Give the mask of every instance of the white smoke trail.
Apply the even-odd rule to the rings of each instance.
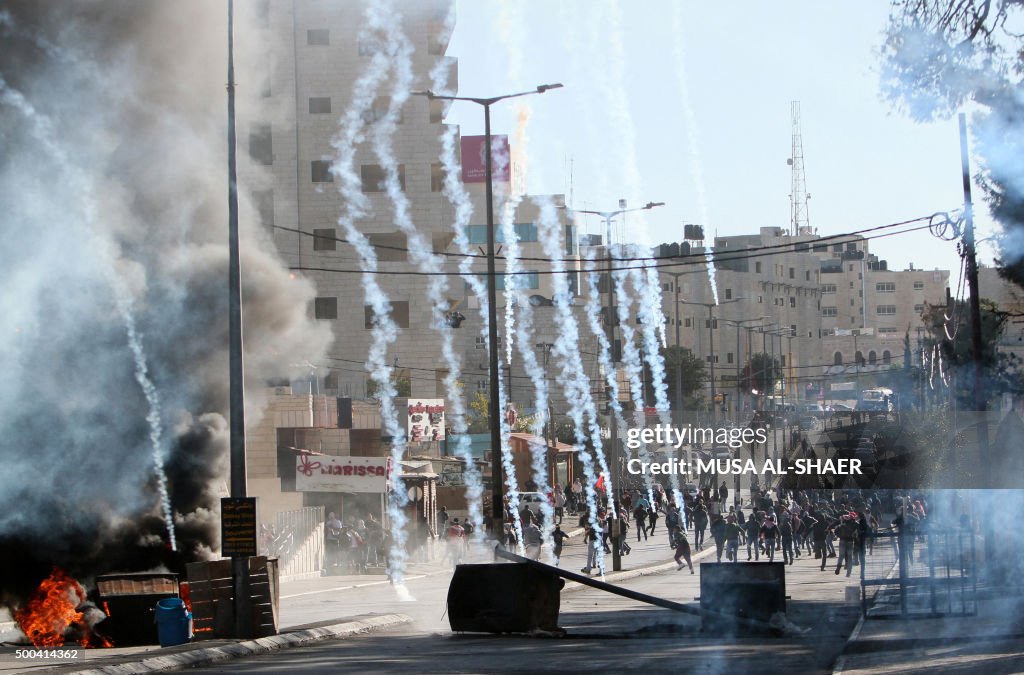
[[[488,326],[489,305],[487,287],[484,281],[472,273],[473,257],[466,231],[472,212],[472,207],[467,193],[459,180],[461,169],[456,157],[455,144],[458,130],[453,128],[442,136],[442,153],[441,157],[445,170],[445,193],[456,207],[456,225],[454,235],[454,241],[462,256],[460,264],[460,273],[478,299],[480,305],[481,323],[481,334],[484,345],[489,351],[490,345]],[[517,483],[510,479],[506,469],[506,484],[509,488],[508,496],[512,513],[513,526],[521,543],[521,524],[518,509],[519,500]],[[503,419],[499,421],[503,429],[501,447],[491,450],[501,452],[503,467],[512,463]],[[499,380],[499,411],[504,409],[503,389]],[[505,514],[504,505],[496,505],[501,513]],[[494,523],[495,533],[502,522]],[[514,466],[511,476],[515,477]]]
[[[545,255],[551,259],[551,276],[556,323],[561,329],[552,351],[560,367],[556,372],[557,381],[564,390],[570,406],[570,416],[573,422],[578,454],[583,465],[589,517],[598,535],[595,545],[598,551],[598,567],[603,575],[605,569],[603,547],[600,543],[603,530],[597,516],[597,494],[595,488],[598,479],[593,458],[586,448],[588,437],[604,476],[606,494],[614,495],[614,486],[603,455],[603,444],[594,401],[590,391],[590,382],[583,367],[579,346],[579,328],[570,303],[570,292],[564,270],[560,228],[555,208],[550,198],[533,198],[540,209],[538,232]],[[614,499],[609,499],[609,509],[612,519],[616,517]]]
[[[129,346],[133,356],[136,379],[142,389],[148,405],[147,421],[150,431],[151,454],[170,546],[175,552],[177,548],[174,522],[165,473],[159,395],[149,376],[144,350],[136,329],[129,294],[122,280],[114,273],[116,256],[109,242],[101,238],[97,229],[99,215],[95,197],[84,170],[76,165],[56,141],[52,122],[35,108],[21,93],[9,87],[4,78],[0,75],[0,104],[14,108],[31,123],[33,135],[68,172],[67,183],[78,197],[76,203],[81,205],[83,220],[106,264],[108,277],[118,310],[125,325]],[[5,14],[7,22],[11,21],[10,16]]]
[[[479,540],[484,536],[482,500],[483,490],[481,473],[472,455],[467,423],[465,400],[461,377],[461,360],[454,348],[454,336],[451,330],[442,333],[442,355],[447,366],[444,381],[448,404],[447,414],[455,435],[454,452],[463,462],[463,478],[469,519],[473,526],[473,538]],[[462,256],[460,267],[463,271],[462,278],[483,302],[482,307],[486,307],[486,292],[477,276],[465,272],[471,263],[469,242],[466,233],[473,211],[471,201],[460,180],[461,171],[454,145],[458,137],[458,127],[446,126],[440,138],[443,179],[442,193],[454,206],[455,216],[452,228],[456,245]],[[447,60],[439,59],[430,73],[432,91],[444,95],[452,95],[456,92],[449,89],[449,66]],[[456,15],[456,4],[450,2],[444,29],[449,35],[454,30]]]
[[[388,505],[392,536],[388,559],[388,575],[397,587],[403,584],[407,560],[406,541],[407,537],[405,508],[409,499],[401,475],[401,465],[405,451],[404,432],[399,423],[394,401],[396,393],[392,380],[392,369],[387,362],[387,347],[397,338],[397,326],[391,316],[390,302],[376,280],[378,263],[376,253],[366,237],[355,225],[355,221],[368,213],[368,200],[361,190],[361,180],[355,169],[356,146],[365,139],[364,115],[371,108],[375,94],[387,75],[390,66],[388,58],[381,48],[373,54],[365,71],[354,83],[351,103],[340,120],[341,129],[331,142],[336,154],[331,165],[331,174],[339,180],[339,188],[346,206],[337,221],[360,258],[365,300],[372,310],[371,342],[366,365],[380,394],[382,425],[386,434],[392,438],[389,482],[391,489]],[[373,4],[367,6],[365,14],[366,22],[360,32],[360,39],[369,42],[376,31],[384,28],[383,17]]]
[[[644,426],[644,412],[645,404],[642,377],[642,361],[635,340],[635,331],[630,322],[630,308],[632,301],[626,286],[629,275],[629,271],[621,268],[625,266],[621,259],[625,253],[620,247],[612,247],[613,260],[620,260],[612,274],[617,300],[617,313],[621,330],[622,350],[622,359],[630,385],[631,396],[634,406],[634,423],[638,428]],[[640,444],[639,453],[642,462],[648,463],[652,460],[645,444]],[[653,505],[653,480],[645,474],[645,486],[648,492],[648,499]],[[638,296],[638,305],[643,302]],[[639,297],[639,289],[634,290]]]
[[[154,465],[163,512],[166,523],[171,551],[177,551],[177,547],[172,509],[168,490],[165,470],[159,395],[149,376],[145,355],[140,337],[137,333],[133,314],[126,294],[121,289],[116,295],[118,308],[125,323],[129,344],[135,363],[135,377],[143,391],[149,409],[146,418],[150,429],[149,438],[152,449],[151,454]]]
[[[699,136],[696,118],[691,104],[687,73],[686,43],[682,22],[682,7],[676,3],[672,3],[672,18],[673,34],[676,38],[673,42],[673,52],[675,60],[675,72],[680,93],[684,124],[686,129],[690,162],[696,194],[696,199],[702,225],[707,227],[710,222],[701,159],[699,149]],[[716,271],[711,247],[706,247],[705,252],[709,281],[715,304],[719,304],[719,299],[716,278]]]
[[[534,414],[531,426],[533,437],[529,444],[533,479],[539,492],[546,496],[550,490],[547,468],[547,451],[546,444],[540,440],[544,435],[546,426],[549,420],[548,415],[549,395],[547,381],[543,366],[538,363],[536,354],[531,347],[534,323],[533,307],[528,301],[519,304],[519,320],[517,324],[519,350],[522,358],[524,368],[531,380],[534,391]],[[550,544],[554,520],[554,508],[545,498],[540,505],[542,520],[542,540]],[[553,561],[553,556],[549,545],[548,556]],[[557,443],[556,439],[551,441]]]
[[[660,424],[667,426],[671,426],[671,413],[665,376],[665,365],[661,350],[665,345],[658,340],[658,326],[663,328],[665,319],[661,307],[661,288],[658,282],[656,270],[645,266],[645,269],[631,269],[630,274],[634,288],[642,299],[638,307],[638,314],[642,327],[641,334],[644,345],[644,355],[651,377],[655,399],[655,407],[658,412]],[[675,503],[679,506],[683,504],[678,472],[671,472],[670,483]],[[640,253],[639,247],[630,247],[631,252]]]
[[[520,555],[524,553],[521,515],[519,508],[520,503],[516,468],[513,461],[509,438],[512,429],[504,413],[499,416],[500,432],[500,448],[501,458],[511,513],[513,530],[515,534],[518,548]],[[499,410],[504,411],[508,410],[508,402],[506,389],[504,383],[499,380]]]

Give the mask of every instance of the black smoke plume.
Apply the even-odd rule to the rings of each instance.
[[[226,9],[224,3],[195,0],[168,2],[123,0],[46,2],[0,2],[0,228],[4,242],[0,252],[0,459],[0,600],[17,605],[57,564],[81,579],[112,571],[139,571],[163,565],[175,570],[217,548],[218,501],[227,482],[227,300]],[[307,318],[313,286],[290,277],[253,215],[244,185],[240,191],[248,423],[261,414],[256,392],[268,377],[289,374],[289,364],[319,357],[330,336]],[[133,315],[151,380],[159,394],[163,452],[179,550],[172,554],[161,510],[146,416],[150,409],[137,379],[123,308]],[[240,110],[259,96],[244,84],[263,80],[245,71],[261,41],[242,11],[236,17]]]

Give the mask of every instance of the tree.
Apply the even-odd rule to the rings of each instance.
[[[754,353],[743,370],[741,382],[744,390],[749,393],[755,391],[762,395],[770,394],[774,391],[775,385],[783,376],[780,360],[769,354],[763,353]]]
[[[921,317],[930,332],[925,344],[925,355],[934,354],[934,346],[938,345],[942,362],[934,366],[926,376],[938,378],[941,372],[946,373],[957,405],[964,410],[974,409],[973,353],[971,335],[970,313],[966,301],[956,301],[949,312],[945,306],[929,306]],[[989,300],[981,299],[981,314],[983,345],[979,361],[983,371],[983,384],[987,398],[991,399],[1005,392],[1021,393],[1022,389],[1020,374],[1020,365],[1014,355],[1001,353],[998,347],[1008,316]]]
[[[669,400],[673,410],[702,408],[702,394],[707,375],[704,362],[688,349],[676,346],[671,346],[663,351],[663,355],[665,366],[665,380]],[[682,373],[681,402],[677,398],[677,376]],[[648,400],[653,400],[653,392],[649,392]]]
[[[1024,151],[1024,100],[1018,95],[1024,80],[1024,35],[1010,30],[1024,15],[1024,0],[898,0],[894,3],[883,49],[882,87],[885,97],[919,121],[948,117],[969,99],[984,108],[972,117],[974,151],[983,163],[977,177],[995,220],[1003,226],[998,264],[1000,275],[1024,287],[1024,176],[1019,159]]]

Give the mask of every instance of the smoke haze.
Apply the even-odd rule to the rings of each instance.
[[[0,386],[0,429],[5,470],[0,477],[0,567],[18,572],[3,579],[4,601],[16,601],[57,563],[79,577],[203,558],[213,549],[218,504],[227,476],[227,217],[225,69],[210,67],[226,61],[226,12],[223,5],[195,0],[173,3],[101,2],[85,1],[60,3],[6,2],[0,12],[0,133],[5,151],[0,159],[0,220],[5,242],[0,257],[8,276],[0,292],[0,366],[6,374]],[[314,359],[325,351],[330,335],[307,319],[313,286],[290,277],[254,224],[244,185],[240,192],[248,422],[261,413],[256,390],[299,356]],[[147,399],[138,381],[119,299],[131,308],[142,356],[162,409],[158,411],[170,501],[177,525],[180,557],[170,557],[149,435]],[[245,67],[245,44],[236,50],[236,62]]]

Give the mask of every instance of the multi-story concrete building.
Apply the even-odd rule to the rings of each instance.
[[[338,153],[334,143],[352,101],[354,84],[368,69],[381,44],[363,35],[365,3],[339,0],[262,1],[249,6],[263,43],[258,51],[266,75],[258,98],[239,119],[240,173],[264,232],[296,276],[307,278],[318,289],[310,316],[329,325],[335,338],[325,359],[311,364],[312,382],[296,389],[276,387],[269,392],[270,407],[251,436],[248,449],[250,481],[272,512],[317,503],[339,508],[366,508],[366,499],[354,498],[349,505],[327,494],[294,492],[295,448],[337,456],[385,456],[388,452],[376,406],[373,384],[365,366],[372,339],[373,314],[364,294],[359,257],[337,222],[348,204],[330,167]],[[400,395],[426,399],[446,399],[446,368],[428,290],[429,277],[421,274],[409,253],[410,239],[396,222],[396,208],[383,186],[386,173],[371,141],[374,127],[389,112],[391,79],[386,79],[362,116],[367,136],[355,148],[353,166],[370,209],[354,223],[368,238],[378,260],[377,284],[387,297],[398,332],[386,352]],[[447,284],[440,308],[451,316],[456,353],[461,357],[463,390],[468,398],[488,390],[487,352],[479,301],[458,273],[461,256],[455,243],[456,209],[445,194],[441,136],[453,130],[443,122],[451,102],[413,95],[403,105],[390,138],[402,192],[408,203],[409,219],[441,261]],[[402,30],[411,44],[412,90],[435,89],[440,73],[450,91],[458,88],[458,61],[446,53],[451,31],[450,0],[407,0],[399,3]],[[516,278],[534,307],[535,328],[531,346],[541,363],[562,329],[553,318],[551,270],[537,232],[541,207],[527,196],[509,216],[518,232],[525,274]],[[484,175],[470,176],[465,166],[462,177],[473,211],[465,231],[474,253],[482,254],[486,240]],[[520,412],[532,412],[533,392],[518,355],[503,371]],[[496,179],[495,221],[502,221],[507,196],[523,182],[512,152],[509,169]],[[555,209],[562,257],[575,268],[576,235],[564,209]],[[504,248],[498,256],[499,340],[506,345],[504,321]],[[426,443],[412,448],[409,454],[439,455],[444,445]],[[282,369],[305,361],[307,354],[282,354]],[[552,387],[554,412],[565,411],[564,395]],[[486,264],[482,255],[474,260],[473,273],[483,274]],[[596,358],[586,362],[587,375],[597,376]],[[547,197],[560,207],[565,203],[558,195]]]
[[[717,296],[712,292],[712,276],[702,258],[706,252],[702,241],[695,240],[682,252],[689,253],[674,269],[668,259],[663,259],[661,268],[663,307],[668,323],[668,342],[690,349],[707,364],[709,378],[713,364],[716,394],[723,395],[728,410],[737,413],[750,410],[752,402],[739,387],[743,370],[752,354],[767,353],[778,359],[785,379],[776,393],[792,398],[803,397],[802,383],[807,379],[808,368],[821,360],[818,308],[820,273],[818,260],[809,250],[810,234],[792,238],[783,228],[763,227],[758,234],[715,238],[714,243],[716,258],[713,275]]]
[[[757,234],[714,239],[716,299],[711,292],[711,276],[699,257],[705,252],[699,239],[682,248],[691,255],[674,268],[662,260],[663,305],[670,327],[668,339],[672,345],[678,328],[679,343],[715,367],[716,393],[737,392],[736,379],[752,352],[774,354],[783,367],[786,397],[793,399],[826,396],[830,383],[848,380],[849,373],[868,374],[902,364],[904,334],[914,334],[926,305],[945,303],[949,274],[946,270],[889,270],[886,263],[869,253],[867,239],[858,236],[824,237],[806,231],[794,236],[782,228],[765,227]],[[856,398],[855,392],[839,398]]]
[[[949,278],[949,271],[916,269],[912,263],[905,271],[889,270],[886,262],[869,253],[869,240],[858,238],[848,238],[828,244],[830,257],[821,257],[822,291],[821,309],[824,362],[827,383],[849,380],[851,374],[861,376],[862,384],[869,383],[871,374],[903,366],[904,338],[908,334],[915,340],[918,327],[923,327],[921,317],[927,305],[945,305]],[[838,398],[856,398],[855,394],[845,394]]]

